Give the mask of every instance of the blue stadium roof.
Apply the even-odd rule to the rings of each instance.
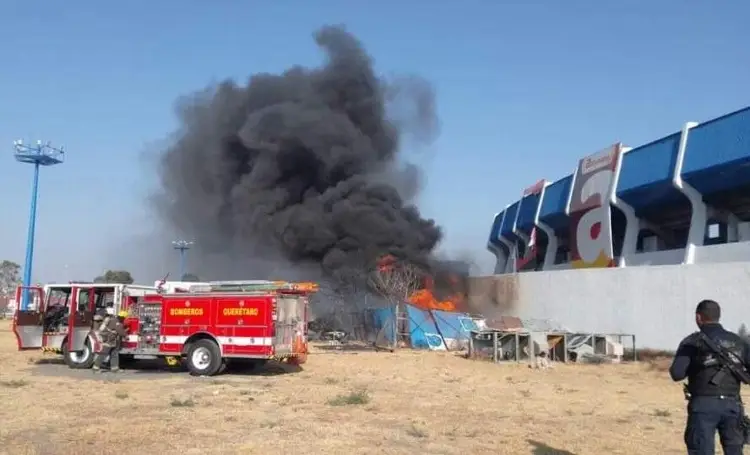
[[[503,219],[504,215],[504,210],[495,216],[489,238],[488,243],[495,247],[500,247],[500,243],[498,238]]]
[[[750,164],[750,106],[693,127],[688,132],[680,176],[684,182],[696,189],[707,200],[731,205],[730,198],[737,198],[739,194],[747,193],[748,201],[742,209],[744,218],[750,218],[750,188]],[[635,209],[637,214],[658,213],[661,208],[684,204],[688,201],[674,183],[675,169],[679,166],[678,159],[682,133],[679,131],[628,151],[623,155],[616,193],[619,198]],[[511,241],[515,240],[514,228],[525,232],[531,230],[539,203],[539,220],[559,232],[564,232],[569,226],[566,207],[571,189],[573,175],[568,175],[547,186],[540,201],[539,195],[526,196],[510,205],[493,225],[493,237],[500,235]]]
[[[682,178],[703,194],[710,194],[750,184],[750,107],[742,110],[723,116],[693,128],[689,133],[682,173]]]
[[[520,201],[517,201],[509,206],[505,211],[505,216],[501,225],[500,234],[505,238],[511,240],[517,240],[517,236],[513,232],[516,217],[520,203]]]
[[[566,211],[567,203],[571,189],[572,179],[572,175],[569,175],[553,183],[546,188],[539,217],[539,220],[556,230],[562,229],[568,225]]]
[[[672,183],[674,165],[675,167],[681,134],[679,132],[631,150],[623,156],[617,191],[617,196],[634,208],[638,212],[649,206],[668,204],[684,197]]]
[[[526,196],[521,199],[516,221],[516,229],[526,233],[530,233],[534,226],[536,214],[540,201],[540,193],[532,194]]]

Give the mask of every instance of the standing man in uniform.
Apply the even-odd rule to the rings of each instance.
[[[90,335],[94,341],[93,345],[94,347],[94,361],[93,368],[94,372],[100,371],[100,368],[96,365],[98,365],[98,359],[100,355],[102,339],[101,338],[101,328],[103,325],[104,319],[109,316],[103,308],[95,313],[93,317],[94,325]]]
[[[703,337],[707,337],[726,353],[737,368],[746,369],[750,364],[750,344],[740,336],[724,329],[719,322],[721,314],[720,305],[712,300],[703,300],[697,305],[695,319],[699,332],[694,333],[683,339],[678,348],[670,368],[670,376],[675,382],[687,379],[688,414],[684,438],[689,455],[713,455],[715,451],[715,435],[718,430],[723,451],[727,455],[742,455],[744,442],[744,417],[740,394],[741,380],[723,365]]]
[[[122,339],[127,335],[127,331],[124,326],[123,323],[128,313],[125,311],[120,311],[116,318],[112,315],[107,315],[102,323],[100,327],[99,334],[101,341],[101,349],[95,359],[94,371],[100,371],[104,360],[108,355],[110,359],[110,371],[114,373],[119,372],[119,352],[121,347]]]
[[[106,358],[106,353],[104,352],[103,337],[103,331],[108,325],[110,320],[114,315],[114,309],[111,307],[104,308],[93,317],[96,324],[95,328],[92,333],[94,340],[95,338],[97,348],[95,352],[94,363],[92,369],[95,374],[101,371],[101,366]]]

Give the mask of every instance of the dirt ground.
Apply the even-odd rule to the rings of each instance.
[[[682,441],[685,407],[679,385],[672,383],[664,372],[650,364],[594,365],[558,365],[547,371],[530,370],[526,365],[497,365],[461,358],[454,353],[412,352],[383,353],[316,349],[300,372],[274,365],[256,374],[238,372],[213,378],[194,378],[180,372],[125,371],[119,378],[66,369],[51,354],[18,351],[7,321],[0,321],[0,454],[203,454],[452,454],[684,454]]]

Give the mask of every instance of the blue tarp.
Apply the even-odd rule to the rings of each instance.
[[[443,350],[459,349],[469,341],[470,332],[478,329],[474,321],[467,314],[435,310],[424,310],[411,305],[405,305],[408,324],[409,341],[412,348],[420,349]],[[395,311],[393,307],[370,310],[370,325],[378,333],[377,342],[382,343],[395,343]]]
[[[418,349],[445,349],[445,344],[437,329],[432,315],[430,311],[420,309],[407,304],[406,309],[408,320],[411,347]]]
[[[468,342],[471,330],[479,330],[474,320],[470,318],[467,314],[434,310],[432,312],[435,318],[437,328],[444,338],[451,339],[466,339]]]
[[[372,322],[371,320],[372,326],[376,331],[381,332],[380,335],[381,339],[390,343],[395,343],[395,307],[388,307],[386,308],[373,309],[371,312]]]

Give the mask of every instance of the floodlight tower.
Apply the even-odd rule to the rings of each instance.
[[[180,271],[179,280],[182,280],[185,274],[185,258],[187,250],[189,250],[194,243],[195,242],[183,240],[176,240],[172,242],[174,249],[178,250],[180,255]]]
[[[25,145],[22,140],[14,140],[15,159],[19,162],[34,165],[34,169],[27,240],[25,263],[24,267],[23,286],[25,287],[20,304],[20,308],[24,310],[28,308],[29,303],[29,294],[28,287],[31,283],[33,259],[38,192],[40,166],[53,166],[64,162],[65,153],[62,147],[58,148],[51,146],[50,142],[44,143],[39,139],[35,145]]]

